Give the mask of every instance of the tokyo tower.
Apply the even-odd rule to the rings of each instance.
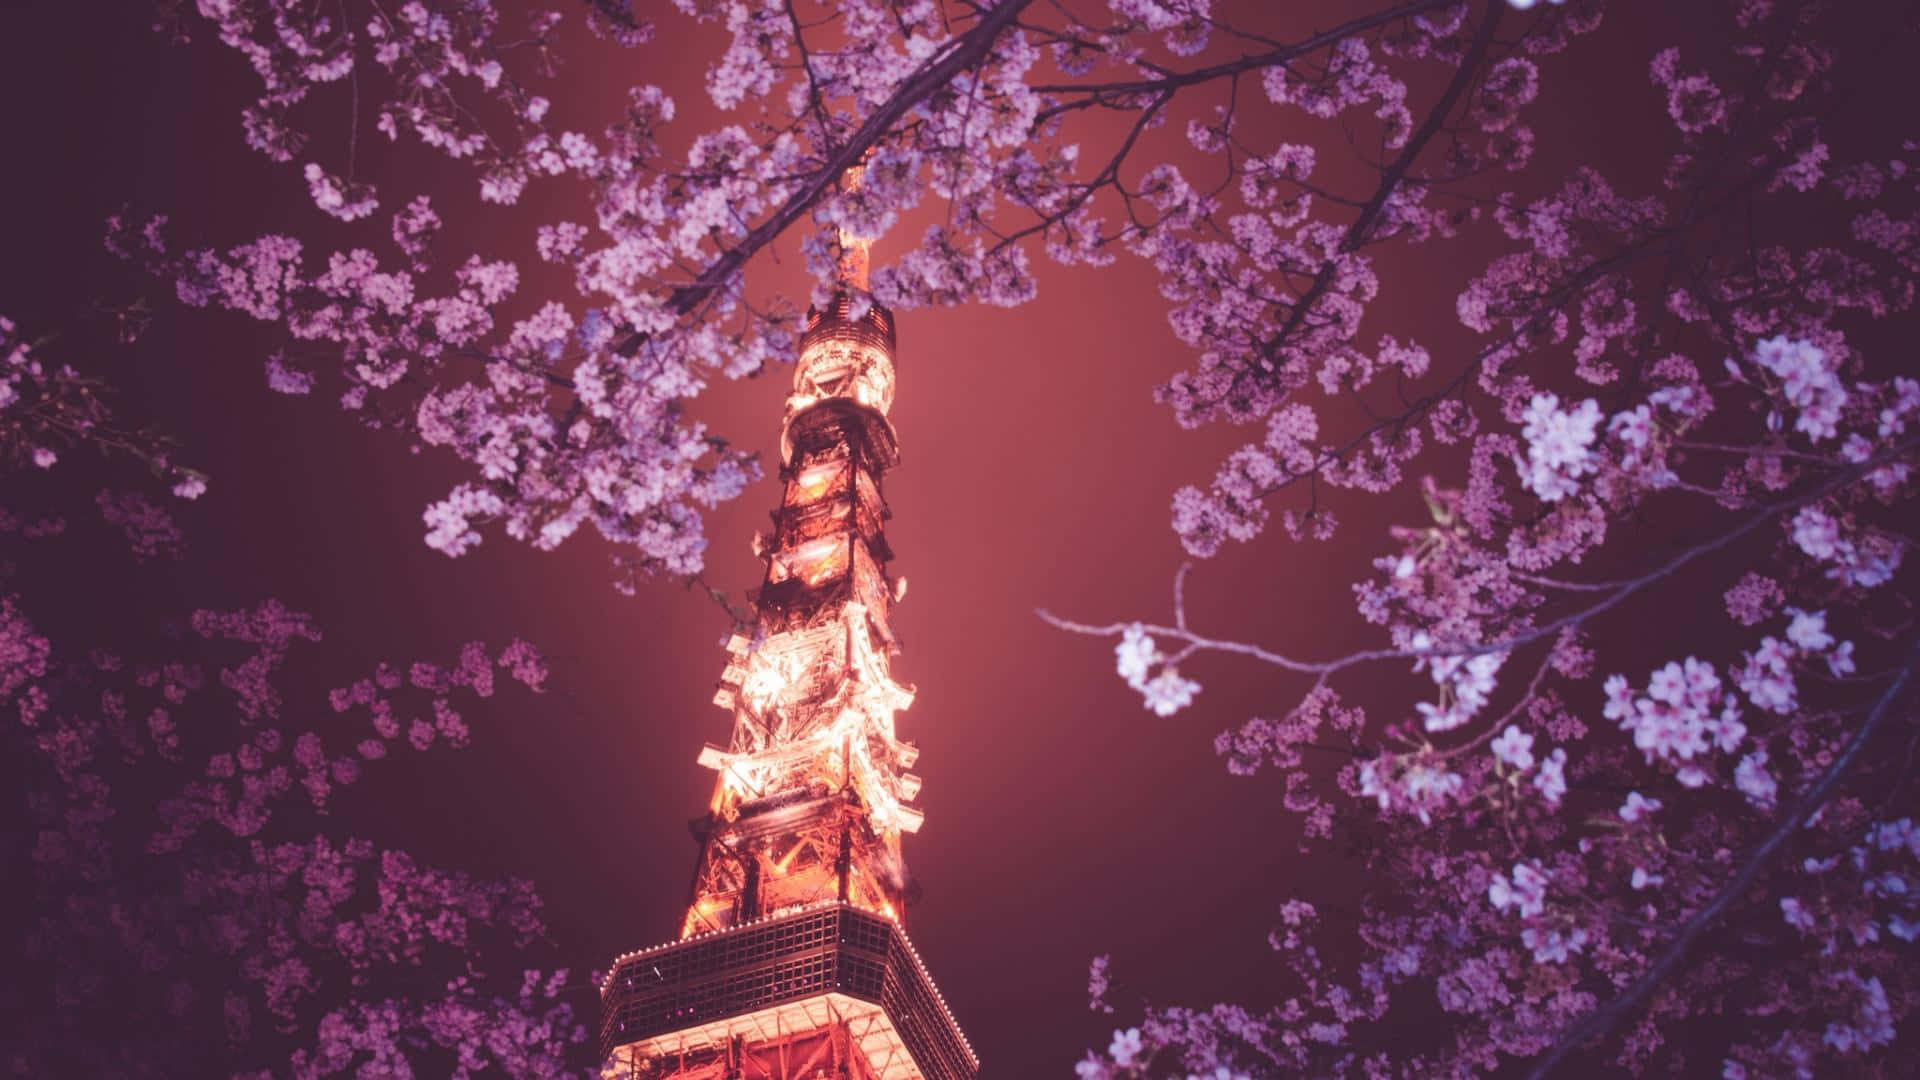
[[[750,631],[733,635],[715,702],[735,717],[727,746],[707,745],[697,760],[719,774],[708,813],[694,824],[702,847],[678,941],[620,956],[603,984],[600,1042],[608,1078],[972,1080],[979,1063],[904,932],[907,883],[900,838],[919,829],[915,746],[896,737],[895,716],[913,701],[913,691],[892,679],[889,658],[899,651],[890,620],[906,584],[889,576],[882,476],[900,461],[896,433],[888,417],[895,390],[895,331],[891,312],[869,300],[866,242],[842,234],[838,286],[824,308],[810,309],[781,429],[782,502],[753,549],[767,566]]]

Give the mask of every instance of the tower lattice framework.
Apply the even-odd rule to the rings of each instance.
[[[867,244],[843,234],[840,286],[825,307],[810,309],[781,430],[783,496],[769,532],[754,537],[754,550],[767,566],[750,631],[733,635],[715,701],[735,717],[728,745],[704,747],[698,762],[718,773],[709,812],[694,824],[701,848],[679,941],[619,957],[603,986],[601,1043],[609,1076],[881,1080],[972,1080],[978,1062],[903,931],[909,884],[901,853],[901,836],[918,830],[916,748],[896,736],[895,715],[913,702],[913,691],[892,678],[889,659],[899,651],[890,618],[905,589],[889,575],[883,475],[900,461],[896,435],[888,416],[893,401],[895,333],[890,311],[867,300]]]

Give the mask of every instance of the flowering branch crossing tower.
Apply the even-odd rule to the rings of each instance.
[[[679,941],[618,957],[602,987],[601,1043],[607,1077],[746,1078],[880,1080],[972,1080],[979,1064],[903,930],[908,887],[900,837],[918,829],[916,748],[895,735],[895,714],[912,703],[913,691],[892,678],[888,659],[899,650],[890,620],[906,584],[889,576],[882,477],[900,458],[889,414],[895,387],[893,318],[867,291],[867,241],[842,233],[838,285],[825,307],[810,309],[781,431],[783,497],[769,535],[755,535],[754,551],[767,565],[752,632],[733,635],[715,703],[735,715],[729,743],[704,748],[698,762],[719,773],[709,812],[694,824],[702,846]]]

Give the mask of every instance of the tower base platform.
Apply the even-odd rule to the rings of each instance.
[[[608,1080],[727,1078],[781,1080],[822,1077],[850,1080],[974,1080],[979,1064],[902,930],[890,919],[836,901],[622,956],[603,985],[601,1045]]]

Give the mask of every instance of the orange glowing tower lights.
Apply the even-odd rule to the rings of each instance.
[[[825,308],[810,310],[781,430],[783,496],[769,535],[755,535],[754,552],[768,564],[751,634],[735,634],[714,702],[735,716],[729,743],[704,748],[698,762],[719,773],[709,812],[696,826],[702,846],[679,941],[619,957],[602,988],[601,1046],[610,1077],[971,1080],[978,1062],[905,935],[902,922],[907,886],[900,837],[918,829],[916,748],[896,737],[895,714],[911,705],[913,691],[892,679],[888,658],[898,652],[890,617],[905,588],[889,576],[882,476],[900,460],[889,412],[895,391],[892,315],[867,296],[867,243],[843,233],[839,285]]]

